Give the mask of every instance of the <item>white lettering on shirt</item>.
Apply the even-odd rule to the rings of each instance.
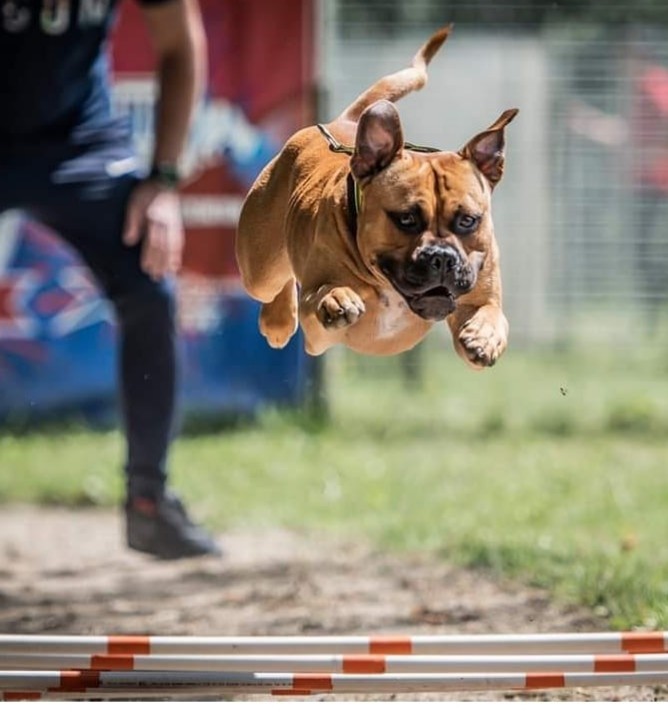
[[[53,36],[62,35],[70,28],[75,12],[72,0],[41,0],[41,10],[35,10],[24,0],[0,0],[0,29],[13,34],[21,33],[27,30],[35,20],[45,34]],[[79,27],[83,29],[103,25],[109,15],[112,0],[80,0],[76,21]]]
[[[42,29],[46,34],[53,35],[58,35],[62,34],[68,29],[70,22],[70,0],[43,0],[42,10],[40,16],[40,22]]]
[[[11,0],[2,4],[2,26],[7,32],[14,33],[19,33],[25,30],[29,25],[31,18],[31,11],[26,7],[19,6],[16,2]]]
[[[78,18],[79,27],[97,26],[102,25],[108,13],[110,4],[110,0],[80,0],[80,4]]]

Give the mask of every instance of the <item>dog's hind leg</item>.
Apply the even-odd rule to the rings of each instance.
[[[295,279],[291,277],[271,302],[267,302],[262,305],[259,320],[259,329],[271,347],[276,348],[283,348],[289,341],[298,328],[297,290]]]
[[[292,266],[288,255],[284,225],[291,185],[290,178],[293,166],[291,158],[285,161],[284,152],[265,167],[247,196],[241,211],[237,232],[236,251],[237,262],[244,287],[249,295],[262,304],[259,320],[259,329],[272,348],[283,348],[298,328],[297,288]]]

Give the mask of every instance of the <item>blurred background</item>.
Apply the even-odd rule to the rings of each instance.
[[[502,255],[505,307],[510,321],[512,350],[548,347],[616,350],[665,343],[668,288],[668,9],[663,2],[538,2],[436,2],[429,0],[290,0],[277,7],[267,0],[201,0],[209,37],[210,71],[208,98],[198,114],[185,162],[193,177],[184,190],[184,213],[188,234],[185,268],[179,283],[181,324],[185,343],[184,412],[192,415],[252,413],[265,404],[301,404],[313,397],[326,398],[320,387],[322,366],[303,356],[299,337],[283,352],[271,352],[255,331],[256,307],[240,290],[233,253],[234,227],[243,196],[261,168],[298,127],[333,117],[376,78],[405,65],[425,38],[440,24],[456,22],[453,36],[431,65],[428,88],[403,100],[400,107],[408,140],[455,151],[508,107],[520,107],[520,116],[508,131],[507,173],[495,196],[494,215]],[[115,352],[112,317],[79,261],[42,228],[9,214],[0,222],[0,419],[35,419],[72,408],[101,423],[113,421]],[[135,5],[125,2],[113,46],[118,109],[131,114],[140,155],[148,161],[155,89],[151,76],[152,56]],[[395,360],[410,373],[419,367],[420,353]],[[431,340],[448,340],[439,326]]]
[[[323,4],[326,13],[321,61],[329,116],[378,76],[393,70],[400,57],[408,57],[431,28],[453,19],[456,31],[430,67],[427,89],[402,101],[401,113],[409,140],[456,150],[506,108],[518,106],[522,113],[508,131],[507,173],[495,199],[494,215],[502,250],[506,305],[515,345],[574,341],[628,343],[657,336],[664,323],[668,268],[668,47],[665,21],[668,10],[662,2],[432,2],[342,1]]]
[[[436,549],[454,558],[567,590],[621,624],[668,624],[667,469],[668,449],[668,5],[665,1],[519,0],[201,0],[209,39],[210,73],[208,97],[196,119],[186,159],[192,178],[182,193],[188,252],[179,284],[179,312],[184,348],[183,410],[185,435],[175,447],[173,467],[182,488],[206,504],[205,516],[222,527],[237,521],[344,527],[396,545]],[[454,21],[452,36],[430,65],[428,86],[398,104],[407,140],[456,151],[510,106],[521,110],[507,131],[507,169],[494,195],[493,215],[501,254],[505,309],[511,326],[509,350],[492,369],[474,373],[455,356],[446,326],[436,325],[424,343],[405,355],[374,360],[335,348],[319,359],[306,358],[299,334],[284,351],[271,351],[257,332],[258,307],[241,290],[233,255],[234,228],[243,196],[258,172],[296,128],[332,118],[376,78],[405,66],[435,28]],[[116,431],[114,321],[82,265],[42,228],[12,213],[0,222],[0,414],[5,430],[0,432],[0,498],[109,503],[119,496],[120,439]],[[131,112],[139,153],[148,157],[155,90],[149,72],[152,60],[133,2],[124,2],[113,50],[118,109]],[[104,438],[63,429],[65,414],[111,430]],[[44,471],[44,454],[56,441],[62,458]],[[40,421],[57,421],[56,436],[30,430]],[[223,422],[251,417],[241,429],[224,429]]]

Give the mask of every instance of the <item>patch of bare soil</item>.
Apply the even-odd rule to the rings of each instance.
[[[602,629],[602,623],[585,611],[555,606],[544,592],[496,580],[474,571],[461,570],[427,556],[385,554],[358,542],[319,538],[311,534],[279,530],[226,531],[219,537],[227,555],[222,560],[200,559],[159,563],[124,548],[121,514],[112,510],[0,506],[0,633],[201,635],[456,634],[460,633],[579,632]],[[397,700],[668,700],[667,688],[624,687],[538,692],[504,692],[343,696],[336,699]],[[324,694],[314,699],[334,699]]]

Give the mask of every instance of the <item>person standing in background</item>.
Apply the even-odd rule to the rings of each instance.
[[[174,425],[177,385],[177,342],[172,278],[180,267],[185,235],[180,212],[178,160],[185,144],[192,116],[206,77],[206,39],[197,0],[138,0],[155,51],[159,97],[156,109],[154,150],[149,173],[139,174],[127,118],[112,115],[109,57],[110,33],[120,0],[0,0],[0,212],[17,208],[52,229],[80,253],[113,306],[119,328],[121,401],[127,446],[125,515],[127,544],[132,549],[165,559],[222,553],[213,538],[191,520],[178,496],[168,487],[167,458]]]

